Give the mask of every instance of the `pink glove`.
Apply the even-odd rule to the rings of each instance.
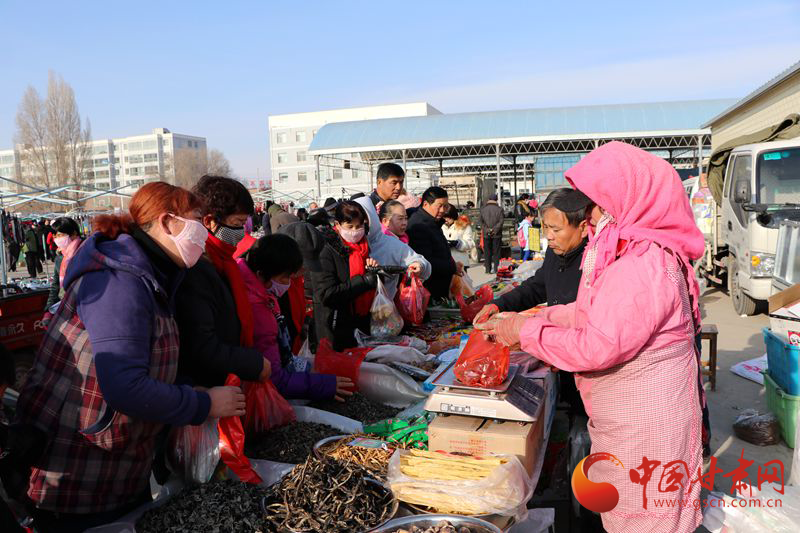
[[[485,305],[474,319],[472,324],[476,325],[486,322],[493,316],[499,313],[499,309],[497,305],[493,304]]]
[[[482,331],[488,336],[493,336],[496,341],[508,346],[514,346],[520,344],[520,332],[527,320],[531,318],[523,316],[517,313],[506,312],[493,315],[487,322],[476,325],[476,328]]]

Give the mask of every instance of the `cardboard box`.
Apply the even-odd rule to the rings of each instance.
[[[800,284],[798,284],[776,294],[769,298],[769,312],[771,329],[774,334],[781,337],[792,345],[800,345]]]
[[[536,422],[501,421],[475,417],[456,415],[438,415],[428,427],[429,450],[466,453],[472,455],[483,455],[490,453],[517,455],[529,474],[532,474],[540,453],[544,453],[543,444],[543,431],[547,421],[543,405]]]

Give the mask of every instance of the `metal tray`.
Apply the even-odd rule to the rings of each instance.
[[[373,530],[369,533],[393,533],[399,529],[410,529],[410,526],[416,526],[421,528],[425,528],[437,525],[440,521],[447,521],[455,527],[468,527],[472,533],[502,533],[502,530],[493,524],[484,520],[478,518],[458,515],[435,514],[433,515],[416,515],[399,518],[390,521],[381,527]]]

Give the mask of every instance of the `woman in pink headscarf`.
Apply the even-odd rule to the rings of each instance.
[[[694,338],[699,326],[698,289],[689,261],[703,254],[704,239],[693,221],[692,213],[677,173],[666,161],[625,143],[611,142],[591,152],[565,174],[569,182],[597,204],[592,214],[593,235],[587,247],[577,302],[563,306],[554,306],[532,318],[502,312],[478,327],[507,345],[521,344],[523,350],[552,366],[575,373],[576,382],[590,418],[589,428],[593,453],[606,452],[615,455],[624,466],[608,461],[595,462],[587,474],[592,483],[611,482],[620,494],[616,508],[602,514],[604,528],[611,532],[693,532],[702,520],[701,512],[693,507],[700,494],[700,483],[691,484],[702,465],[701,432],[701,398]],[[687,506],[656,507],[654,499],[689,501]],[[672,466],[683,475],[673,484],[662,467],[676,461]],[[659,462],[647,481],[644,459]],[[647,507],[642,494],[646,488]]]

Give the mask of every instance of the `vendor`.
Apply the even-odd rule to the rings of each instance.
[[[352,395],[353,384],[349,378],[306,372],[295,372],[292,363],[292,352],[289,340],[287,318],[278,301],[289,289],[294,278],[302,280],[303,258],[299,246],[290,236],[278,233],[260,238],[237,263],[247,288],[248,298],[252,306],[254,318],[254,347],[261,352],[271,367],[271,381],[286,399],[335,400],[343,401],[346,396]]]
[[[165,425],[199,425],[209,418],[244,415],[245,400],[238,387],[216,387],[203,392],[186,385],[175,385],[178,363],[178,334],[173,315],[174,296],[186,269],[194,265],[202,253],[207,233],[200,222],[202,201],[188,191],[162,182],[153,182],[139,189],[130,202],[130,216],[99,216],[94,221],[97,232],[82,244],[72,259],[64,284],[67,291],[46,333],[18,401],[14,432],[3,460],[19,468],[18,476],[29,475],[28,497],[32,503],[36,532],[73,533],[114,521],[150,499],[150,476],[157,436]],[[18,488],[7,484],[4,476],[4,488],[16,499]]]
[[[447,193],[442,187],[434,186],[429,188],[423,193],[421,208],[412,215],[409,221],[407,229],[411,247],[425,258],[433,266],[431,275],[424,284],[430,293],[433,300],[448,298],[453,275],[463,276],[464,270],[463,264],[454,260],[451,254],[450,246],[441,229],[443,218],[449,206]]]
[[[656,507],[652,499],[644,509],[643,490],[650,497],[659,493],[659,475],[643,476],[643,458],[663,464],[682,460],[690,477],[702,469],[701,406],[704,402],[695,339],[700,326],[699,291],[690,262],[703,254],[704,238],[695,224],[680,178],[667,161],[628,144],[613,141],[594,150],[564,174],[570,183],[596,203],[591,216],[593,235],[587,246],[577,302],[548,308],[533,318],[511,313],[501,313],[477,326],[505,345],[520,344],[523,350],[549,365],[576,373],[576,380],[588,413],[593,453],[612,453],[624,466],[605,460],[592,465],[591,480],[611,483],[619,493],[619,504],[612,510],[602,514],[603,526],[608,532],[694,532],[702,520],[701,509],[690,506]],[[700,483],[683,484],[668,494],[678,502],[695,501],[700,497]],[[632,470],[648,481],[644,487],[633,482]]]
[[[339,351],[356,345],[355,330],[370,332],[370,310],[377,285],[377,273],[367,272],[366,268],[378,266],[377,260],[371,258],[367,234],[369,228],[367,211],[358,203],[348,200],[337,204],[334,214],[334,227],[320,229],[326,244],[319,256],[319,270],[312,272],[314,291],[314,318],[317,340],[328,339],[335,350]]]

